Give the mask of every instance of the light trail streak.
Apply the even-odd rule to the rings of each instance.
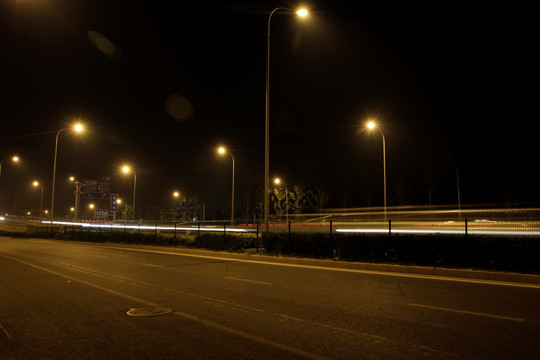
[[[115,224],[100,224],[96,223],[74,222],[57,221],[53,221],[52,224],[55,225],[78,226],[90,228],[115,229],[138,230],[151,231],[149,230],[172,231],[196,231],[219,232],[229,232],[246,233],[249,231],[245,229],[221,227],[223,228],[213,227],[185,227],[163,226],[137,225]],[[51,224],[51,222],[45,220],[41,222],[47,224]]]
[[[466,232],[462,230],[428,229],[393,229],[389,230],[388,228],[368,229],[351,228],[349,229],[341,228],[343,229],[336,229],[336,232],[341,233],[396,233],[419,234],[442,234],[465,235],[465,234],[472,235],[493,235],[516,236],[540,236],[540,231],[527,231],[505,230],[484,230],[470,229]]]

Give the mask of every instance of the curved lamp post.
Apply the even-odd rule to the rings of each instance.
[[[265,231],[269,232],[269,198],[270,186],[269,163],[269,131],[270,133],[269,124],[269,93],[270,71],[270,28],[272,16],[278,11],[294,12],[291,8],[277,7],[269,14],[267,25],[267,48],[266,71],[266,97],[265,106],[266,110],[265,115],[265,174],[264,197],[264,213]],[[300,17],[305,17],[309,14],[306,9],[301,9],[295,12]]]
[[[16,156],[14,156],[10,159],[11,161],[16,163],[20,160],[18,156],[14,155]],[[1,177],[2,167],[2,166],[7,159],[5,159],[0,161],[0,175]]]
[[[122,171],[125,173],[132,173],[134,177],[133,196],[132,215],[132,220],[136,219],[135,218],[135,209],[136,191],[136,173],[130,169],[130,167],[126,165],[127,166],[123,166]]]
[[[234,208],[235,188],[235,161],[234,156],[223,147],[218,147],[218,151],[220,155],[227,154],[231,156],[232,162],[232,176],[231,207],[231,225],[235,224],[234,223]]]
[[[58,131],[56,135],[55,148],[54,160],[53,171],[52,187],[51,204],[50,221],[52,222],[54,218],[54,207],[55,189],[56,167],[57,162],[58,142],[59,136],[61,132],[66,130],[70,130],[70,128],[63,128]],[[78,133],[83,132],[84,128],[82,124],[75,124],[71,129]]]
[[[385,142],[385,138],[383,132],[377,127],[375,122],[370,120],[367,124],[368,129],[372,130],[374,129],[378,130],[382,137],[383,162],[383,166],[384,196],[384,219],[386,222],[387,214],[387,203],[386,192],[387,194],[386,185],[386,167]]]

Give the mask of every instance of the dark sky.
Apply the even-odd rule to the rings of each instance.
[[[305,3],[312,15],[302,20],[291,14],[274,15],[271,26],[271,176],[280,176],[289,186],[325,186],[333,195],[328,207],[358,207],[382,205],[382,147],[380,134],[364,132],[363,125],[368,118],[376,118],[386,139],[388,205],[456,204],[456,164],[459,172],[462,204],[530,205],[540,202],[537,170],[537,57],[532,9],[516,5],[483,6],[460,2],[425,5],[326,1]],[[22,158],[21,164],[4,163],[0,180],[0,209],[10,212],[39,207],[39,193],[29,185],[34,178],[44,181],[44,207],[50,206],[55,134],[78,118],[86,124],[86,134],[60,133],[55,210],[62,215],[71,204],[73,187],[66,179],[70,175],[88,179],[110,177],[113,192],[131,201],[132,179],[118,170],[124,162],[131,164],[137,176],[137,204],[143,209],[169,200],[174,189],[205,202],[210,213],[229,208],[232,161],[218,156],[215,147],[225,144],[235,157],[238,212],[253,206],[255,190],[264,182],[264,143],[266,28],[269,12],[277,6],[298,7],[293,2],[197,2],[189,6],[180,2],[84,0],[2,0],[0,7],[1,95],[0,161],[17,152]],[[106,54],[108,44],[95,39],[98,34],[111,41],[116,51]]]

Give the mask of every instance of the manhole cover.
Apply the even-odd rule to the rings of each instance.
[[[127,315],[132,316],[143,317],[158,316],[168,314],[172,312],[173,310],[169,308],[163,307],[143,307],[141,308],[131,308],[128,312],[127,310]]]

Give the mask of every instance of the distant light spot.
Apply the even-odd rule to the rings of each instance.
[[[190,119],[193,114],[193,107],[190,101],[185,97],[179,94],[173,94],[167,98],[166,103],[166,109],[169,114],[175,119],[181,121],[186,121]]]
[[[106,37],[95,31],[88,31],[88,36],[93,45],[104,54],[110,58],[114,60],[121,60],[121,54],[118,48],[109,40]]]

